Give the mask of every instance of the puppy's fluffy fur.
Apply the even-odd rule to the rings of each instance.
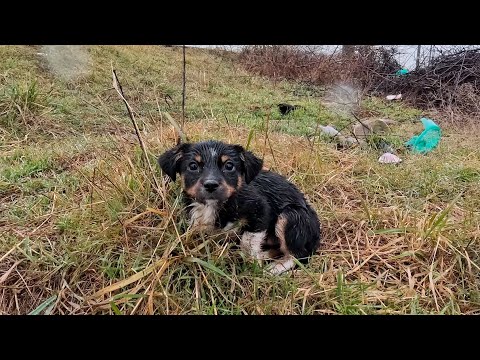
[[[245,252],[258,259],[274,260],[269,267],[270,273],[279,274],[294,267],[293,257],[305,263],[319,246],[321,235],[320,223],[316,214],[303,195],[296,187],[282,176],[273,172],[262,170],[263,161],[249,151],[245,151],[241,145],[231,145],[217,141],[207,141],[193,144],[187,143],[181,144],[167,151],[159,157],[158,162],[163,172],[175,181],[176,175],[180,174],[182,186],[190,213],[190,220],[192,227],[209,231],[216,229],[230,230],[238,224],[238,230],[241,235],[240,246]]]

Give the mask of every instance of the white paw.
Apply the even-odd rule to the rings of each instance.
[[[265,270],[272,275],[279,275],[291,269],[295,266],[295,264],[294,260],[290,257],[286,258],[284,258],[280,260],[276,260],[268,265]]]

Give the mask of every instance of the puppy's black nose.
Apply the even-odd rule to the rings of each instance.
[[[204,188],[209,192],[213,192],[219,187],[219,183],[215,180],[206,180],[204,183]]]

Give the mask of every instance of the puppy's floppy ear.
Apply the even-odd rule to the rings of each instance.
[[[174,182],[176,179],[176,173],[180,172],[180,167],[181,161],[185,152],[191,144],[185,143],[178,145],[162,154],[158,159],[158,163],[164,173],[170,177]]]
[[[240,157],[244,165],[245,179],[247,184],[251,182],[258,174],[261,170],[263,165],[263,160],[259,158],[250,151],[246,151],[243,147],[239,145],[235,145],[235,149],[240,155]]]

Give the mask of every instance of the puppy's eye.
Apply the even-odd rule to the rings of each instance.
[[[233,171],[235,168],[234,164],[231,162],[229,161],[225,163],[224,167],[225,171]]]
[[[188,165],[188,169],[191,171],[197,171],[198,169],[199,168],[197,163],[196,162],[192,162]]]

